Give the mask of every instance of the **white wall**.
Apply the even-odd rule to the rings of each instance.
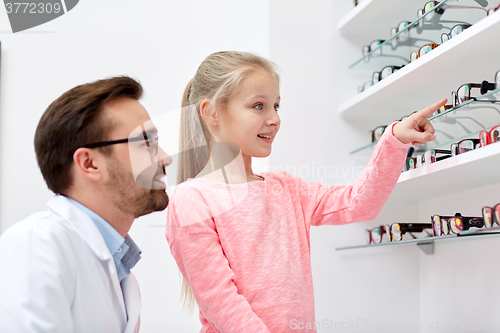
[[[143,0],[82,0],[75,8],[62,17],[28,31],[12,35],[4,5],[0,7],[0,39],[2,43],[0,121],[0,232],[34,212],[45,209],[45,204],[52,194],[47,189],[36,163],[33,147],[33,137],[39,118],[48,105],[65,91],[79,84],[114,75],[127,74],[139,79],[143,84],[146,94],[142,102],[152,117],[179,108],[184,86],[194,74],[201,61],[212,52],[223,50],[252,51],[268,57],[268,1],[192,0],[187,1]],[[137,219],[130,233],[143,251],[142,259],[134,269],[139,281],[143,299],[142,332],[197,332],[200,326],[197,313],[191,316],[181,314],[179,305],[180,283],[177,267],[170,254],[164,235],[164,228],[157,226],[165,223],[165,212]],[[265,168],[265,161],[260,165]]]

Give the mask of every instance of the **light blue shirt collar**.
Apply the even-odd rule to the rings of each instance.
[[[124,238],[107,222],[97,214],[88,208],[73,199],[67,197],[69,201],[91,218],[101,234],[109,251],[113,257],[117,271],[119,281],[121,282],[123,278],[129,275],[131,270],[141,258],[141,251],[129,235]]]

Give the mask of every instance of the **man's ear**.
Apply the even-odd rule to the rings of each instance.
[[[211,100],[207,99],[204,99],[200,104],[200,114],[203,120],[209,125],[213,127],[217,126],[219,122],[219,120],[217,112],[216,112],[214,106],[210,107]]]
[[[96,151],[88,148],[78,148],[73,155],[73,161],[75,165],[77,172],[84,177],[92,181],[98,181],[102,179],[102,173],[104,165],[102,163],[102,155],[97,153]]]

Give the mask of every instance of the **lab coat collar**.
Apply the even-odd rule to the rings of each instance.
[[[88,215],[79,209],[74,205],[64,196],[60,195],[56,195],[48,201],[47,206],[55,212],[62,216],[69,224],[79,232],[92,250],[100,260],[111,260],[112,256],[107,247],[103,238],[98,229]]]
[[[128,317],[125,333],[138,332],[140,325],[140,320],[141,300],[139,287],[136,279],[133,273],[122,280],[122,286],[120,284],[112,257],[101,234],[90,217],[75,206],[65,197],[61,195],[56,195],[48,201],[47,206],[62,217],[73,227],[78,231],[89,246],[99,259],[108,261],[108,267],[109,273],[112,278],[112,283],[115,294],[122,310],[124,318]],[[126,302],[127,310],[124,307]]]

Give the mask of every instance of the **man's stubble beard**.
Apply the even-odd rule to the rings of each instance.
[[[114,203],[118,209],[127,214],[131,214],[135,218],[152,213],[152,212],[164,210],[168,205],[169,199],[165,189],[145,189],[138,186],[135,182],[132,174],[130,174],[123,169],[120,164],[111,157],[110,158],[110,179],[107,185],[114,194]]]

